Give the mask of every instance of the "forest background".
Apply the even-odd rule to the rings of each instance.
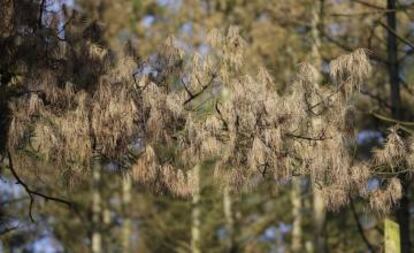
[[[414,2],[409,0],[116,0],[0,0],[0,252],[389,252],[410,252],[414,249],[412,172],[414,168],[413,114],[414,78]],[[399,225],[400,243],[386,247],[384,223],[388,218]]]

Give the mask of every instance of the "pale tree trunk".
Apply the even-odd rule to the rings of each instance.
[[[321,192],[313,186],[313,212],[314,234],[314,248],[315,252],[321,252],[321,253],[325,252],[325,240],[323,232],[326,216],[326,210],[324,201],[321,195]]]
[[[125,175],[125,176],[122,183],[122,202],[123,214],[122,239],[122,252],[124,253],[128,253],[132,252],[131,249],[131,225],[132,225],[129,211],[131,202],[131,197],[132,181],[130,176],[129,175]]]
[[[194,253],[201,253],[201,231],[200,225],[201,227],[200,214],[201,210],[200,203],[200,165],[196,165],[193,169],[193,186],[192,203],[192,207],[191,242],[191,252]]]
[[[111,222],[111,207],[109,202],[106,197],[101,194],[101,213],[100,217],[102,222],[101,224],[102,224],[100,228],[102,232],[102,245],[105,245],[106,251],[114,251],[114,249],[110,248],[111,244],[110,242],[111,238],[107,238],[110,236],[105,236],[104,237],[103,232],[108,230],[109,228],[110,230]],[[100,186],[104,185],[107,183],[108,177],[107,178],[105,174],[101,175]]]
[[[236,252],[236,246],[234,240],[234,219],[232,207],[233,206],[231,193],[230,188],[229,186],[225,186],[223,193],[223,205],[225,218],[227,235],[227,242],[226,244],[227,252],[233,253],[231,252]]]
[[[292,208],[293,221],[292,228],[292,234],[291,251],[294,252],[302,252],[303,247],[302,246],[302,211],[301,188],[301,178],[297,177],[293,177],[292,182],[291,198]]]
[[[390,83],[392,114],[393,118],[400,120],[402,119],[401,110],[401,101],[400,86],[398,56],[398,40],[396,35],[397,33],[397,18],[396,16],[397,0],[387,0],[387,22],[387,36],[388,70]],[[410,175],[406,173],[403,173],[399,175],[403,188],[403,195],[398,206],[396,208],[395,214],[400,227],[401,245],[401,253],[408,253],[411,251],[410,230],[410,201],[408,196],[410,184]]]
[[[313,248],[314,252],[322,253],[325,252],[325,240],[323,232],[326,216],[326,210],[324,202],[320,191],[314,186],[316,186],[313,182],[312,186],[313,196],[313,232],[314,230]],[[312,7],[311,34],[312,40],[311,62],[320,72],[322,64],[320,50],[321,44],[320,31],[322,24],[322,20],[324,0],[319,0],[313,2]]]
[[[311,23],[311,31],[310,29],[312,42],[311,53],[311,63],[319,70],[320,70],[322,63],[320,52],[321,42],[320,34],[320,30],[322,22],[321,23],[323,8],[324,0],[319,0],[312,2],[311,10],[312,14]]]
[[[93,162],[92,175],[93,173],[92,192],[92,217],[93,229],[91,242],[92,252],[95,253],[102,253],[102,246],[101,221],[102,206],[101,199],[100,185],[101,183],[101,168],[100,159],[96,158]]]

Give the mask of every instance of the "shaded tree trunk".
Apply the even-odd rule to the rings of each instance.
[[[390,84],[392,113],[393,118],[400,120],[402,119],[401,110],[400,80],[399,77],[398,50],[398,43],[396,35],[397,29],[396,4],[397,0],[387,0],[387,20],[388,32],[387,36],[388,70],[390,80]],[[395,214],[400,227],[401,245],[401,253],[409,253],[411,244],[410,239],[410,214],[409,210],[410,202],[408,196],[410,182],[408,174],[405,173],[400,175],[400,179],[403,186],[403,195],[399,205],[396,207]]]
[[[8,84],[12,77],[12,75],[9,70],[9,65],[5,64],[4,66],[0,62],[0,154],[6,154],[7,137],[10,118],[10,112],[8,107],[8,103],[9,97],[7,84]],[[14,19],[15,17],[15,10],[14,1],[10,0],[0,0],[0,51],[3,52],[2,57],[9,57],[6,50],[7,39],[8,41],[13,34],[15,29]]]
[[[292,206],[293,223],[292,226],[292,237],[291,248],[292,252],[299,252],[303,249],[302,244],[302,214],[301,185],[301,178],[295,177],[292,180],[291,200]]]
[[[193,185],[192,204],[192,208],[191,241],[191,252],[194,253],[201,253],[201,236],[200,225],[201,227],[200,214],[201,210],[200,203],[200,165],[196,165],[193,169]]]

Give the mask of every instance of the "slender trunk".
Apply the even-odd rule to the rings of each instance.
[[[129,211],[131,200],[131,195],[132,183],[130,175],[126,175],[123,180],[122,185],[123,186],[122,191],[122,198],[123,214],[122,239],[122,248],[123,248],[122,252],[124,253],[128,253],[132,252],[131,249],[131,220]]]
[[[323,232],[323,230],[326,218],[326,210],[324,201],[319,190],[315,189],[314,185],[313,187],[313,212],[314,234],[314,248],[315,252],[321,253],[325,252],[325,240]]]
[[[101,197],[100,187],[101,179],[101,168],[100,159],[96,158],[93,162],[93,166],[92,170],[93,175],[92,190],[92,218],[93,228],[91,244],[92,250],[93,253],[102,253],[102,246],[101,221],[101,212],[102,214]]]
[[[395,215],[400,228],[400,237],[401,249],[401,253],[411,253],[410,228],[410,201],[408,196],[409,188],[409,184],[408,175],[399,176],[403,186],[403,195],[400,201],[398,206],[396,208]]]
[[[321,253],[325,252],[325,239],[323,234],[323,230],[325,222],[326,216],[326,210],[324,202],[320,191],[315,188],[315,184],[312,184],[313,198],[313,225],[314,231],[313,246],[313,250],[316,252]],[[324,0],[315,1],[315,2],[312,6],[311,34],[312,40],[312,49],[311,53],[312,59],[312,64],[319,70],[321,69],[322,63],[320,51],[321,44],[320,31],[322,23],[321,20],[322,20]]]
[[[227,241],[227,251],[225,252],[237,252],[237,249],[234,240],[234,219],[232,207],[233,203],[232,202],[232,198],[229,185],[224,188],[223,195],[223,202],[224,212],[226,223],[226,229],[228,234]]]
[[[398,44],[397,39],[394,33],[397,32],[397,27],[396,12],[391,10],[395,10],[396,6],[396,0],[387,0],[387,7],[389,11],[387,13],[387,25],[389,29],[387,37],[388,64],[388,70],[390,81],[391,101],[393,118],[401,119],[401,105],[399,77],[398,51]]]
[[[302,207],[301,194],[301,178],[294,177],[292,180],[292,184],[291,197],[293,219],[292,232],[292,242],[291,248],[292,252],[302,252],[302,227],[302,215],[301,211]]]
[[[311,10],[312,14],[311,25],[311,37],[312,41],[311,52],[311,62],[318,70],[321,68],[322,64],[320,52],[321,42],[320,34],[320,30],[322,22],[321,21],[323,10],[323,6],[324,0],[320,0],[313,3],[312,2]]]
[[[194,176],[193,180],[193,184],[192,207],[192,217],[191,240],[191,252],[194,253],[201,253],[201,233],[200,228],[201,224],[200,219],[200,213],[201,209],[200,204],[200,165],[196,165],[193,170]]]
[[[397,25],[396,8],[396,0],[387,0],[387,20],[388,31],[387,38],[388,64],[388,68],[390,83],[392,114],[393,118],[398,119],[402,119],[401,110],[400,80],[399,77],[398,50],[398,43],[396,35],[397,31]],[[409,253],[411,244],[410,239],[410,217],[409,208],[410,202],[408,197],[409,187],[409,174],[403,174],[399,176],[403,186],[403,196],[400,202],[399,206],[397,206],[395,214],[400,227],[401,245],[401,253]]]

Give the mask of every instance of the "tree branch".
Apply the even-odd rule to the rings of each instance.
[[[288,133],[285,135],[289,137],[296,138],[305,140],[314,141],[321,141],[329,139],[332,139],[332,137],[326,137],[325,138],[324,133],[320,133],[322,134],[318,137],[314,137],[302,136],[289,133]]]
[[[216,75],[213,74],[210,80],[207,85],[203,86],[201,90],[198,92],[194,94],[184,102],[184,105],[188,104],[190,102],[194,99],[201,95],[209,86],[210,88],[210,86],[214,79],[215,79]]]
[[[373,8],[379,10],[385,10],[385,8],[374,4],[370,3],[360,0],[354,0],[352,1],[361,5],[363,5],[367,7]]]
[[[325,32],[322,32],[321,34],[327,41],[331,43],[348,52],[352,52],[356,50],[356,49],[351,47],[332,37]],[[388,64],[389,63],[385,60],[374,54],[370,54],[369,57],[371,59],[384,64]]]
[[[375,117],[384,121],[385,121],[397,124],[408,126],[414,126],[414,122],[404,121],[399,120],[382,115],[374,112],[370,113]]]
[[[187,86],[183,79],[180,79],[181,82],[187,94],[188,94],[190,98],[191,100],[194,96]]]
[[[393,35],[399,40],[403,43],[410,47],[412,49],[414,49],[414,43],[413,43],[406,39],[402,37],[398,34],[392,29],[388,26],[381,22],[378,23],[390,33]]]
[[[14,227],[9,227],[4,229],[0,231],[0,236],[4,235],[13,231],[19,228],[19,226],[12,226]]]
[[[356,211],[353,200],[351,196],[349,196],[350,202],[350,207],[353,214],[353,216],[356,222],[358,230],[361,236],[361,237],[366,245],[370,252],[375,252],[373,245],[369,242],[368,238],[365,236],[363,227],[362,226],[359,220],[359,217]]]
[[[75,207],[73,203],[67,200],[55,197],[49,196],[31,189],[18,175],[14,167],[14,166],[11,153],[8,150],[9,166],[10,170],[13,176],[17,181],[17,184],[19,184],[22,186],[29,196],[30,200],[29,212],[29,216],[32,222],[34,222],[34,219],[32,214],[32,210],[34,202],[34,196],[38,196],[43,198],[47,201],[49,200],[57,202],[61,204],[65,205],[71,209]]]

